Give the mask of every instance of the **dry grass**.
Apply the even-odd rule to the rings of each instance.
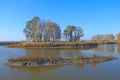
[[[45,62],[50,61],[59,61],[64,60],[68,60],[70,59],[66,59],[58,56],[47,57],[49,56],[41,56],[31,55],[33,56],[22,57],[10,58],[9,57],[8,62],[37,62],[41,61],[41,60]],[[97,56],[95,52],[90,56],[89,57],[80,55],[76,56],[72,59],[69,60],[82,60],[89,59],[100,58],[105,59],[103,58],[114,59],[116,58],[111,55],[107,56]]]
[[[73,58],[76,60],[81,60],[85,58],[84,56],[80,55],[76,56]]]
[[[111,55],[110,53],[109,58],[113,59],[114,58],[112,54]]]
[[[58,60],[56,61],[64,59],[58,56],[54,57],[56,56],[51,57],[43,56],[30,56],[28,57],[23,57],[11,58],[7,60],[10,62],[22,62],[26,61],[31,62],[37,62],[39,60],[49,61],[54,60]]]
[[[91,58],[97,58],[98,57],[95,51],[91,56]]]
[[[91,48],[92,46],[96,46],[96,43],[90,43],[90,42],[23,42],[23,43],[19,43],[19,44],[11,44],[11,45],[8,45],[8,47],[43,47],[43,48],[50,47],[54,48],[54,47],[60,48],[61,47],[62,48],[62,47],[68,47],[68,48],[75,47],[75,48],[78,47],[78,48],[80,47],[80,48],[83,48],[86,47],[86,48],[89,48],[90,46],[91,45]],[[91,44],[92,44],[92,45]],[[95,45],[94,44],[95,44]]]

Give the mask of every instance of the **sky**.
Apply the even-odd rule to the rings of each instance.
[[[16,41],[25,40],[25,36],[23,32],[24,27],[25,29],[26,23],[27,21],[31,19],[35,16],[46,19],[50,19],[53,21],[54,21],[60,25],[62,31],[65,29],[66,25],[71,24],[71,25],[80,26],[84,31],[84,37],[81,39],[85,39],[89,40],[93,35],[102,34],[112,34],[116,35],[119,31],[120,33],[120,0],[0,0],[0,41]]]

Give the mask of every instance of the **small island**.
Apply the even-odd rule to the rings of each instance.
[[[26,22],[25,29],[24,27],[23,32],[25,36],[26,40],[25,40],[18,42],[13,42],[9,43],[9,42],[4,43],[0,43],[1,44],[8,44],[7,47],[24,48],[72,48],[87,49],[97,47],[100,43],[100,45],[103,44],[117,44],[115,43],[119,44],[120,42],[120,33],[117,34],[117,40],[115,40],[115,36],[112,34],[96,34],[92,36],[90,40],[87,40],[81,39],[84,35],[84,31],[81,26],[77,26],[72,24],[68,24],[64,27],[66,28],[62,30],[60,25],[56,22],[52,21],[49,21],[49,19],[43,19],[37,16],[34,16],[33,18],[27,21]]]
[[[84,32],[80,25],[79,26],[68,24],[62,32],[61,29],[61,28],[58,23],[57,23],[53,21],[49,21],[49,19],[46,19],[44,20],[37,16],[36,16],[26,22],[26,24],[25,29],[24,27],[23,31],[25,35],[26,39],[26,40],[15,43],[14,41],[12,45],[12,43],[7,45],[7,47],[16,48],[73,48],[84,49],[88,49],[98,47],[98,45],[107,44],[115,44],[120,41],[119,40],[117,41],[113,38],[115,38],[113,34],[101,34],[95,35],[90,39],[92,40],[82,40],[80,39],[84,36]],[[117,59],[118,58],[111,56],[113,55],[105,56],[97,56],[96,53],[94,53],[90,56],[81,56],[83,55],[76,56],[72,59],[64,58],[57,56],[50,57],[42,56],[31,56],[27,57],[9,58],[8,61],[4,64],[8,65],[17,66],[35,66],[52,65],[57,65],[74,64],[93,64],[100,63]],[[120,36],[120,34],[117,35]]]
[[[7,59],[9,60],[5,63],[3,64],[10,66],[38,66],[53,65],[62,65],[77,64],[85,64],[100,63],[110,61],[115,60],[118,58],[111,56],[113,55],[105,56],[97,56],[96,53],[93,53],[92,55],[88,57],[86,56],[81,56],[83,55],[76,56],[72,59],[66,59],[58,56],[54,57],[50,57],[36,56],[23,57],[13,58]]]

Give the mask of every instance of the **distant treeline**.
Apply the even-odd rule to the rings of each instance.
[[[24,41],[0,41],[0,45],[4,45],[15,44],[23,42]]]
[[[113,41],[114,42],[116,40],[119,42],[120,42],[120,33],[119,33],[115,36],[112,34],[100,34],[92,36],[91,40],[98,41]],[[115,38],[116,38],[116,39],[115,39]]]

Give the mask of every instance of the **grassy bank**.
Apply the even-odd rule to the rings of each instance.
[[[59,65],[74,64],[87,64],[94,63],[98,63],[114,60],[118,58],[111,56],[113,55],[107,56],[97,56],[95,52],[93,55],[92,53],[92,55],[88,57],[89,56],[81,56],[83,55],[75,56],[75,57],[71,59],[64,58],[57,56],[53,57],[49,57],[43,56],[45,57],[41,56],[34,56],[24,57],[12,58],[8,59],[8,61],[4,64],[14,66],[36,66],[51,65]]]
[[[50,56],[52,57],[45,56],[41,56],[35,55],[33,56],[28,56],[18,57],[14,58],[13,56],[13,58],[9,58],[8,61],[11,62],[22,62],[26,61],[31,62],[36,62],[40,60],[47,61],[55,61],[53,60],[57,61],[64,60],[69,60],[69,59],[63,58],[59,56]],[[79,55],[75,56],[72,58],[70,59],[74,60],[81,60],[90,59],[99,58],[103,58],[103,56],[97,56],[96,52],[95,54],[94,52],[91,56],[87,56]],[[113,56],[112,55],[108,56],[112,58]]]
[[[9,47],[19,47],[32,48],[88,48],[97,47],[97,43],[92,43],[94,42],[90,43],[92,42],[22,42],[24,43],[14,44],[6,45]]]

